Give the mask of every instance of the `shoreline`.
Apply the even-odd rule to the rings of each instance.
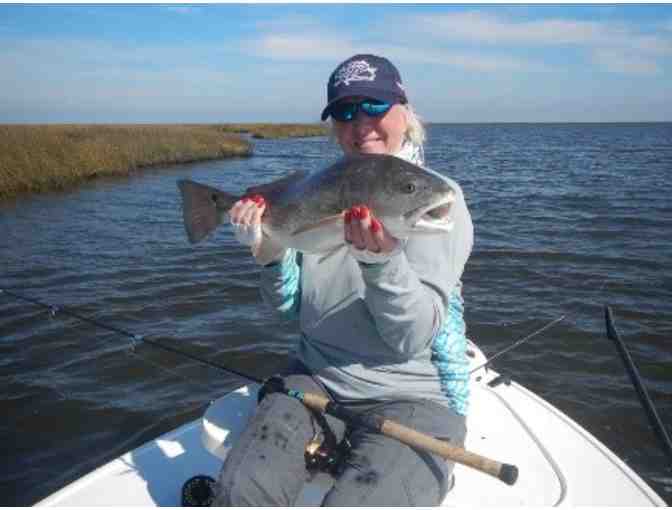
[[[252,157],[253,145],[244,135],[254,138],[277,138],[327,135],[327,128],[318,124],[256,124],[0,124],[0,201],[43,192],[65,190],[101,176],[126,176],[144,168],[237,157]]]

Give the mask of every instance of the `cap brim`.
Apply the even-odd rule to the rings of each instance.
[[[343,94],[331,100],[323,110],[321,116],[321,120],[324,121],[328,118],[331,112],[331,107],[341,100],[347,97],[360,96],[369,98],[388,103],[403,103],[407,102],[406,97],[400,94],[396,94],[389,91],[383,91],[364,87],[358,88],[352,87],[347,94]]]

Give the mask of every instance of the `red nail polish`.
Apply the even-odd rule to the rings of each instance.
[[[360,211],[361,218],[364,219],[368,217],[369,217],[369,210],[367,206],[361,206]]]
[[[348,211],[347,210],[344,216],[344,222],[347,224],[351,224],[352,220],[352,212]]]
[[[247,197],[244,197],[242,200],[243,203],[247,203],[251,201],[251,198]]]
[[[361,217],[361,212],[359,207],[357,206],[353,206],[351,209],[352,213],[352,217],[356,219],[360,219]]]
[[[374,217],[371,221],[371,223],[370,228],[371,232],[375,233],[379,232],[382,228],[382,227],[381,223],[376,219]]]

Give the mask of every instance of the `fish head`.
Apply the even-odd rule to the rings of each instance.
[[[454,225],[451,211],[459,189],[453,181],[434,171],[416,165],[396,157],[387,155],[366,156],[372,169],[363,177],[367,182],[363,183],[362,188],[366,189],[368,196],[361,202],[367,204],[393,235],[400,237],[418,233],[437,234],[451,231]]]

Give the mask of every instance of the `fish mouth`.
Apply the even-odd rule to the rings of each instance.
[[[431,203],[412,210],[404,214],[404,219],[413,231],[436,232],[448,232],[452,230],[454,223],[451,213],[453,203],[455,202],[455,192],[450,193]]]

